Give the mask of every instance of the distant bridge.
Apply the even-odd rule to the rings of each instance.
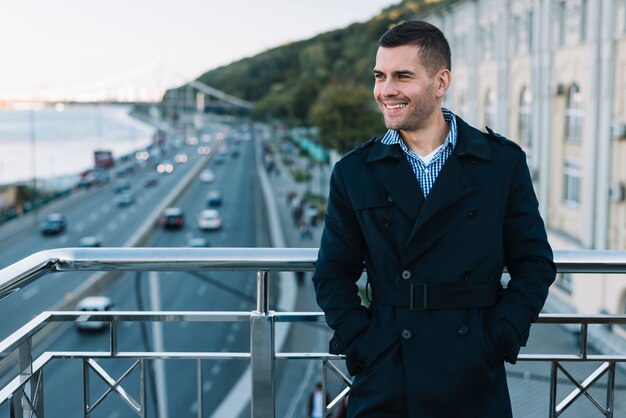
[[[187,81],[180,75],[158,64],[150,64],[145,66],[131,70],[104,79],[78,85],[54,87],[13,94],[11,98],[0,97],[0,107],[5,103],[156,103],[160,103],[166,97],[162,104],[169,108],[188,110],[195,107],[198,111],[215,108],[236,108],[250,110],[254,105],[252,103],[195,80]],[[165,97],[165,92],[171,89],[175,89],[169,94]]]

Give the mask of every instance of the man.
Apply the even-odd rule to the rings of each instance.
[[[389,130],[384,137],[368,141],[344,157],[333,170],[325,225],[314,278],[317,300],[335,334],[330,342],[330,354],[345,354],[347,367],[353,378],[347,417],[374,418],[506,418],[512,415],[503,361],[514,363],[529,334],[530,324],[536,320],[555,276],[555,267],[522,149],[494,132],[482,133],[440,105],[451,82],[450,47],[441,31],[428,23],[412,21],[395,26],[381,37],[376,58],[374,96]],[[365,263],[372,300],[370,308],[362,307],[356,284]],[[511,279],[504,289],[500,283],[503,266],[507,267]]]
[[[330,393],[326,392],[325,398],[324,396],[323,387],[321,382],[317,382],[315,386],[309,397],[308,404],[308,412],[307,417],[312,418],[324,418],[325,408],[326,402],[330,401],[331,399]]]

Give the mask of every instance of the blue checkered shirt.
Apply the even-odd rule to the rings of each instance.
[[[424,197],[427,197],[436,179],[444,164],[453,151],[457,141],[457,127],[455,114],[447,108],[441,108],[444,118],[450,129],[443,146],[437,152],[428,165],[424,164],[417,154],[408,148],[402,139],[398,131],[389,129],[381,141],[385,145],[399,144],[406,156],[414,172],[421,187]]]

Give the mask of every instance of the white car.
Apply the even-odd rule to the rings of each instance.
[[[204,169],[206,170],[202,170],[199,177],[200,177],[201,182],[206,183],[211,183],[215,180],[215,176],[212,170],[208,169]]]
[[[206,209],[201,212],[198,221],[198,228],[202,230],[216,230],[222,228],[222,220],[220,216],[218,211],[214,209]]]
[[[91,297],[86,297],[81,300],[76,307],[76,311],[83,311],[93,313],[108,311],[112,310],[114,306],[113,302],[109,297],[101,296],[89,296]],[[77,330],[100,330],[104,329],[107,323],[100,321],[88,321],[82,320],[80,316],[75,323]]]

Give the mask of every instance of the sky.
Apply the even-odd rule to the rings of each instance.
[[[317,34],[367,20],[389,5],[398,4],[399,0],[126,0],[0,0],[0,100],[49,94],[60,91],[80,91],[140,79],[170,87],[184,83],[211,69],[289,42],[310,38]]]

